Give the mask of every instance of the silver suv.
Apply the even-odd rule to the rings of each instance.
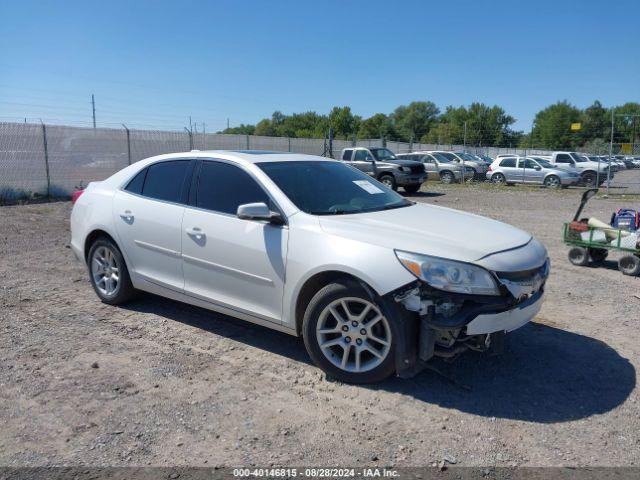
[[[488,167],[484,162],[480,162],[471,155],[467,153],[463,152],[439,151],[431,151],[427,153],[438,153],[456,163],[473,168],[474,174],[473,179],[483,181],[485,177]],[[467,174],[465,171],[465,179],[467,179]]]
[[[513,156],[511,157],[503,157],[494,161],[486,175],[488,180],[497,184],[512,184],[519,183],[543,185],[549,188],[566,188],[579,182],[580,176],[577,171],[557,166],[542,158],[533,156],[527,157],[521,157]]]
[[[377,179],[391,189],[394,190],[401,186],[407,193],[414,193],[418,191],[421,185],[427,178],[424,167],[421,162],[400,159],[392,152],[386,148],[378,147],[364,148],[366,147],[343,148],[341,157],[342,161],[351,165],[363,172]]]
[[[396,156],[401,159],[420,161],[423,163],[429,179],[439,179],[444,183],[450,184],[456,182],[461,182],[463,177],[462,172],[463,168],[460,164],[456,163],[439,153],[415,152],[411,153],[399,154]],[[465,165],[465,178],[471,178],[475,173],[474,168]]]

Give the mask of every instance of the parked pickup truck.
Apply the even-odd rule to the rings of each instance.
[[[562,151],[557,151],[546,157],[551,163],[555,165],[579,169],[580,177],[580,183],[586,186],[595,186],[604,183],[607,179],[607,171],[609,167],[606,163],[600,163],[590,160],[576,152]],[[610,176],[612,179],[615,173],[611,171]]]
[[[423,164],[420,162],[408,160],[404,160],[397,158],[393,152],[386,148],[376,147],[355,147],[342,149],[341,160],[351,165],[365,173],[372,176],[392,190],[397,190],[398,187],[403,187],[406,192],[411,193],[417,192],[427,177]]]

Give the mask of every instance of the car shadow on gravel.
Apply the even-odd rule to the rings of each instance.
[[[378,386],[370,387],[404,394],[425,402],[477,415],[543,423],[550,423],[571,421],[610,411],[623,403],[636,386],[636,373],[633,365],[605,343],[586,336],[538,323],[532,323],[510,334],[504,355],[495,357],[474,353],[464,354],[451,363],[435,362],[434,366],[444,375],[428,370],[409,380],[392,379]]]

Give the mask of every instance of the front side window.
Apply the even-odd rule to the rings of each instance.
[[[330,161],[288,161],[256,163],[274,182],[278,187],[300,210],[313,215],[330,215],[351,214],[405,207],[414,204],[365,174],[340,162]]]
[[[573,163],[571,157],[567,154],[558,154],[556,157],[556,163]]]
[[[196,193],[196,207],[228,214],[236,215],[238,207],[243,204],[261,202],[270,204],[269,197],[253,178],[247,172],[236,166],[220,162],[204,161],[199,172]]]
[[[431,156],[441,163],[449,163],[453,160],[441,153],[432,153]]]
[[[456,157],[453,153],[447,152],[438,152],[438,154],[446,158],[450,161],[458,161],[458,157]]]
[[[151,198],[177,203],[181,202],[182,189],[189,165],[190,160],[178,160],[157,163],[148,167],[146,176],[142,190],[142,195]]]
[[[525,160],[520,160],[520,167],[523,168],[533,169],[538,166],[533,160],[529,159],[523,159]]]

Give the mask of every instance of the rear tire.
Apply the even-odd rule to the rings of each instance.
[[[506,184],[506,178],[503,174],[498,172],[498,173],[493,174],[491,177],[491,182],[495,184],[502,185]]]
[[[640,257],[633,255],[625,255],[619,259],[618,266],[619,270],[625,275],[634,276],[640,275]]]
[[[380,382],[394,373],[395,369],[394,355],[395,347],[395,340],[398,336],[393,324],[385,318],[378,306],[363,287],[355,282],[347,280],[327,285],[315,294],[306,309],[303,321],[303,334],[305,346],[313,362],[329,376],[348,383],[363,384]]]
[[[100,237],[91,246],[87,259],[90,280],[94,290],[102,302],[112,305],[120,305],[130,300],[135,295],[135,290],[132,284],[123,255],[113,241],[106,237]]]
[[[389,188],[395,191],[397,190],[397,185],[395,179],[392,175],[388,174],[384,174],[380,176],[379,181]]]
[[[573,265],[580,266],[584,266],[588,265],[589,261],[589,254],[586,248],[582,247],[574,247],[569,250],[568,255],[569,260]]]
[[[421,184],[415,184],[413,185],[408,185],[404,186],[404,190],[408,193],[415,193],[420,190]]]

